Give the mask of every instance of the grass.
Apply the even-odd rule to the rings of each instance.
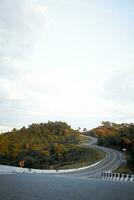
[[[63,166],[58,169],[70,169],[84,167],[91,165],[101,160],[105,157],[105,153],[103,151],[99,150],[95,149],[97,148],[87,147],[89,148],[85,147],[85,148],[89,149],[86,151],[90,151],[88,159],[86,154],[85,158],[83,155],[82,159],[81,159],[75,163],[71,163]]]
[[[133,172],[127,165],[121,165],[120,167],[113,171],[116,173],[125,174],[134,174],[134,170]]]
[[[70,169],[83,167],[91,165],[101,160],[105,157],[105,152],[104,152],[101,150],[99,150],[93,147],[82,147],[88,150],[87,151],[86,155],[81,158],[80,156],[80,160],[76,162],[72,163],[70,163],[59,168],[60,169]],[[84,143],[90,142],[90,139],[86,137],[82,136],[80,136],[80,145],[78,146],[83,146]]]
[[[80,136],[80,144],[82,144],[90,142],[92,140],[90,138],[82,136],[81,134]]]

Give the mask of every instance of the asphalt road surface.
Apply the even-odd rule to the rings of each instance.
[[[122,161],[122,154],[115,150],[96,146],[96,148],[100,148],[106,152],[106,158],[97,165],[88,169],[70,173],[64,174],[60,174],[56,175],[52,174],[48,175],[49,174],[0,174],[0,200],[134,200],[134,183],[132,182],[111,181],[96,179],[101,173],[103,171],[112,170],[116,168]],[[84,145],[96,145],[96,138],[89,138],[91,139],[90,143]]]
[[[105,181],[103,180],[93,180],[84,178],[72,177],[68,177],[60,175],[59,176],[51,175],[28,174],[12,174],[8,175],[0,175],[0,199],[3,200],[134,200],[134,184],[130,182]]]
[[[68,175],[81,177],[85,178],[83,177],[93,178],[100,177],[102,172],[107,171],[111,171],[117,168],[123,161],[123,154],[120,152],[116,150],[108,148],[102,147],[96,145],[97,141],[97,139],[93,137],[88,136],[84,136],[90,139],[90,142],[88,142],[85,144],[84,145],[96,147],[98,149],[100,149],[106,153],[106,157],[100,163],[95,166],[92,167],[88,169],[82,170],[76,172],[72,172],[65,175]]]

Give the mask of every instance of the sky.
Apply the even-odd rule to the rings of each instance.
[[[110,121],[118,123],[127,122],[134,122],[134,24],[134,1],[132,0],[45,0],[0,0],[0,131],[9,130],[15,127],[17,128],[31,124],[50,121],[65,121],[74,128],[80,127],[90,129],[100,125],[102,121]]]

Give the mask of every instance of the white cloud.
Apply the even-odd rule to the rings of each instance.
[[[5,132],[10,131],[14,128],[13,127],[7,126],[0,126],[0,134]]]
[[[11,81],[4,79],[0,79],[0,84],[1,96],[0,94],[1,99],[1,101],[3,97],[5,101],[10,101],[14,100],[12,101],[17,100],[22,100],[23,98],[21,93],[17,87],[17,85]]]
[[[38,121],[57,120],[64,120],[75,126],[83,126],[92,127],[103,120],[124,120],[133,119],[134,82],[133,79],[134,75],[133,60],[133,21],[130,15],[117,5],[111,2],[104,5],[97,1],[94,3],[90,1],[71,1],[67,4],[62,1],[56,1],[28,0],[20,1],[14,0],[12,5],[9,0],[1,1],[3,8],[1,11],[0,28],[0,113],[3,113],[0,121],[0,125],[7,126],[18,126]],[[110,11],[112,6],[112,12]]]
[[[46,5],[37,4],[33,4],[32,6],[32,10],[40,14],[46,14],[48,11],[48,6]]]

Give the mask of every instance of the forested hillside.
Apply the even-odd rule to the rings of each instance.
[[[99,145],[108,146],[121,150],[125,149],[126,150],[127,158],[127,163],[130,168],[134,171],[134,125],[132,122],[131,124],[125,123],[119,124],[113,123],[106,121],[108,122],[102,122],[102,125],[92,130],[87,132],[86,134],[98,137],[98,143]]]
[[[78,160],[80,155],[84,154],[85,152],[84,148],[78,148],[77,144],[79,143],[79,131],[73,130],[70,126],[63,122],[47,122],[49,123],[33,124],[26,128],[24,127],[19,130],[14,129],[10,132],[4,133],[0,135],[0,164],[6,164],[11,165],[18,166],[20,160],[25,160],[25,167],[42,168],[49,168],[49,169],[58,167]]]

